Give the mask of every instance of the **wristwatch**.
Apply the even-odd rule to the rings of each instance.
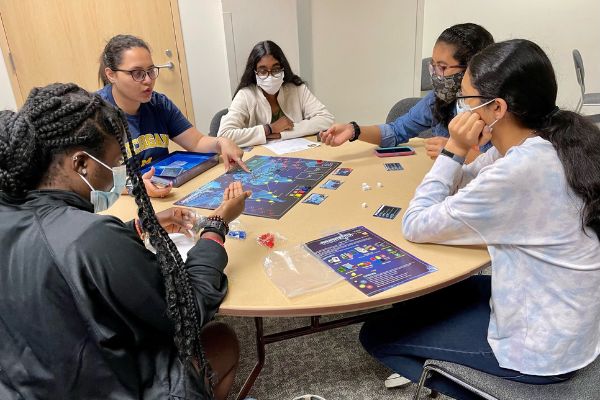
[[[229,230],[229,228],[226,222],[219,216],[213,216],[206,218],[203,224],[203,228],[202,233],[207,232],[211,232],[219,234],[224,242]]]
[[[359,126],[355,121],[351,121],[350,124],[352,125],[353,129],[353,137],[348,140],[351,142],[356,141],[361,133],[360,127]]]
[[[440,155],[443,155],[448,157],[455,161],[461,165],[463,165],[465,161],[465,157],[463,157],[459,156],[448,150],[444,148],[443,148],[440,153]]]

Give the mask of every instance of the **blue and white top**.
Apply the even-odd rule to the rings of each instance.
[[[581,210],[584,202],[568,186],[562,165],[551,143],[539,137],[526,139],[522,145],[513,147],[502,157],[494,147],[468,165],[462,166],[445,156],[438,157],[432,168],[418,188],[403,218],[403,233],[410,241],[462,245],[486,244],[492,260],[492,281],[491,314],[488,332],[488,341],[501,367],[541,376],[561,374],[582,368],[593,361],[600,352],[600,241],[592,229],[582,229]]]

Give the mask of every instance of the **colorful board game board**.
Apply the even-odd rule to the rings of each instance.
[[[288,211],[325,177],[339,166],[341,162],[282,157],[254,156],[245,163],[253,173],[247,173],[238,168],[234,172],[223,175],[201,187],[174,204],[189,207],[215,209],[221,204],[224,189],[233,181],[240,181],[245,190],[252,190],[252,197],[247,199],[244,214],[279,219]]]
[[[306,248],[363,293],[370,296],[384,291],[437,270],[434,266],[427,264],[374,233],[363,226],[360,226],[305,243]]]

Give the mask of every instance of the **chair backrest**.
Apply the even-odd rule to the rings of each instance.
[[[209,132],[209,136],[211,136],[216,137],[219,130],[221,119],[223,116],[227,114],[228,110],[229,109],[225,108],[217,112],[212,119],[210,123]]]
[[[585,85],[584,81],[585,77],[585,72],[582,57],[580,53],[577,49],[574,49],[572,53],[574,62],[577,80],[581,88],[582,95],[585,94]]]
[[[391,108],[388,114],[386,119],[386,123],[392,122],[401,116],[405,114],[415,105],[423,98],[412,97],[414,98],[406,98],[399,101]],[[418,137],[425,138],[431,137],[433,134],[430,128],[418,134]]]
[[[428,91],[433,89],[431,80],[431,76],[429,72],[429,65],[432,59],[433,58],[430,57],[422,59],[421,82],[421,91]]]
[[[412,98],[406,98],[399,101],[391,108],[388,114],[386,119],[386,123],[389,123],[395,120],[399,117],[405,114],[416,104],[422,99],[414,97]]]

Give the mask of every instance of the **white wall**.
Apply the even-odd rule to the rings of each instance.
[[[256,43],[265,40],[271,40],[277,43],[282,49],[292,68],[296,74],[300,74],[298,35],[298,24],[296,8],[296,0],[222,0],[224,16],[226,20],[230,19],[232,29],[226,29],[226,35],[228,39],[228,55],[234,62],[229,64],[237,70],[231,72],[232,87],[236,88],[245,68],[248,56]]]
[[[225,40],[221,0],[179,0],[180,15],[187,61],[196,126],[202,133],[207,133],[211,119],[217,111],[228,107],[231,101],[231,96]]]
[[[415,55],[420,59],[421,44],[416,33],[418,16],[418,0],[315,0],[298,0],[298,13],[300,20],[300,50],[303,75],[309,82],[311,89],[335,116],[337,121],[355,120],[360,124],[383,123],[391,107],[400,99],[413,96],[415,79]]]
[[[3,58],[0,54],[0,110],[10,109],[12,110],[16,110],[16,103],[13,91],[10,83],[7,68]]]
[[[548,55],[554,66],[559,88],[557,102],[559,106],[572,109],[576,106],[580,92],[577,84],[571,50],[578,48],[582,55],[586,69],[586,92],[600,92],[600,3],[596,0],[528,0],[507,0],[496,2],[473,0],[461,0],[449,6],[447,1],[439,0],[425,0],[425,7],[423,41],[423,57],[429,57],[436,39],[444,29],[456,23],[471,22],[480,24],[492,33],[496,41],[518,38],[525,38],[536,42]],[[590,113],[599,112],[596,106],[596,110],[589,108]]]

